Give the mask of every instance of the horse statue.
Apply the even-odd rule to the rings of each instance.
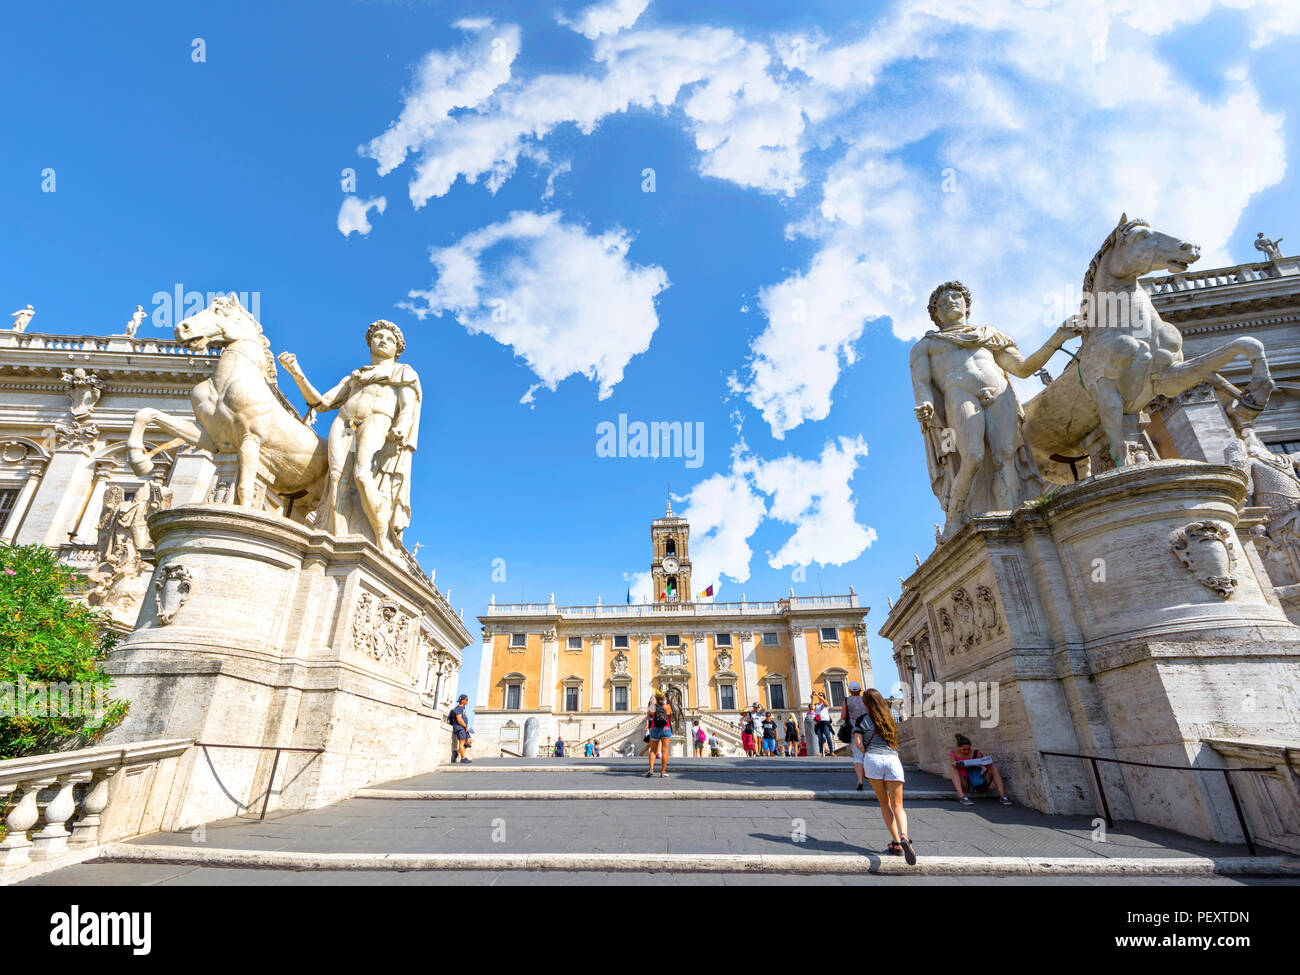
[[[190,445],[213,452],[236,455],[238,464],[233,503],[247,508],[256,505],[256,477],[260,466],[271,477],[271,489],[284,498],[302,499],[302,517],[315,510],[321,498],[328,469],[326,445],[293,408],[277,387],[275,361],[261,327],[233,293],[213,298],[207,308],[181,321],[174,329],[175,339],[189,349],[203,351],[211,344],[223,348],[213,375],[196,385],[190,395],[196,422],[147,407],[136,412],[127,443],[129,462],[137,475],[149,475],[154,465],[145,448],[145,431],[153,424]]]
[[[1082,312],[1074,322],[1083,340],[1075,360],[1036,397],[1024,404],[1024,439],[1043,473],[1063,481],[1061,464],[1052,457],[1076,457],[1088,452],[1088,440],[1105,447],[1115,467],[1151,460],[1137,417],[1157,396],[1174,397],[1205,381],[1236,399],[1235,411],[1255,416],[1264,408],[1274,387],[1261,341],[1245,336],[1195,358],[1183,359],[1181,331],[1161,318],[1138,279],[1159,269],[1181,273],[1200,257],[1200,245],[1154,230],[1144,219],[1129,219],[1125,213],[1095,254],[1084,278]],[[1218,369],[1240,355],[1252,365],[1252,380],[1243,392],[1216,374]],[[1093,473],[1098,472],[1098,452],[1094,452]]]

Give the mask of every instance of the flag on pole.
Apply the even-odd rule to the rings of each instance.
[[[632,602],[630,589],[629,587],[627,594],[626,603],[630,605]]]
[[[707,589],[700,593],[698,598],[702,598],[711,597],[714,595],[714,586],[711,584]]]

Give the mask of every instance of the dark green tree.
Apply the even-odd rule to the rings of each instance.
[[[111,679],[101,666],[118,639],[107,615],[69,596],[84,578],[56,558],[53,552],[41,545],[0,545],[0,759],[90,745],[123,719],[129,702],[110,699]]]

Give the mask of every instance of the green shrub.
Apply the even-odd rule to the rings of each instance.
[[[0,759],[88,746],[124,719],[129,703],[107,697],[112,682],[101,666],[118,639],[106,614],[68,596],[75,586],[85,580],[41,545],[16,546],[0,543]]]

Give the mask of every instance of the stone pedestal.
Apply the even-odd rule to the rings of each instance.
[[[1100,809],[1090,771],[1077,759],[1043,757],[1047,750],[1180,766],[1221,767],[1208,738],[1266,737],[1300,741],[1300,631],[1284,614],[1248,534],[1236,532],[1245,476],[1230,466],[1164,461],[1106,472],[1061,489],[1033,508],[977,519],[935,551],[905,584],[903,594],[881,631],[905,657],[904,643],[926,648],[926,673],[934,683],[907,688],[911,731],[921,767],[947,776],[954,732],[965,733],[982,752],[995,756],[1016,799],[1046,812],[1088,814]],[[1221,775],[1101,765],[1113,814],[1223,841],[1239,841],[1239,829]]]
[[[342,798],[371,783],[414,775],[447,761],[450,751],[449,710],[462,650],[472,639],[434,585],[360,538],[337,538],[269,513],[220,504],[200,504],[156,513],[149,520],[157,564],[134,630],[106,664],[118,694],[132,702],[127,719],[106,741],[126,742],[156,738],[195,738],[202,743],[261,747],[196,749],[185,792],[181,826],[260,809],[269,788],[269,810],[311,808]],[[427,679],[440,654],[455,661],[452,675],[440,683]],[[283,753],[277,763],[272,745],[323,751]],[[436,683],[441,701],[430,698]]]

